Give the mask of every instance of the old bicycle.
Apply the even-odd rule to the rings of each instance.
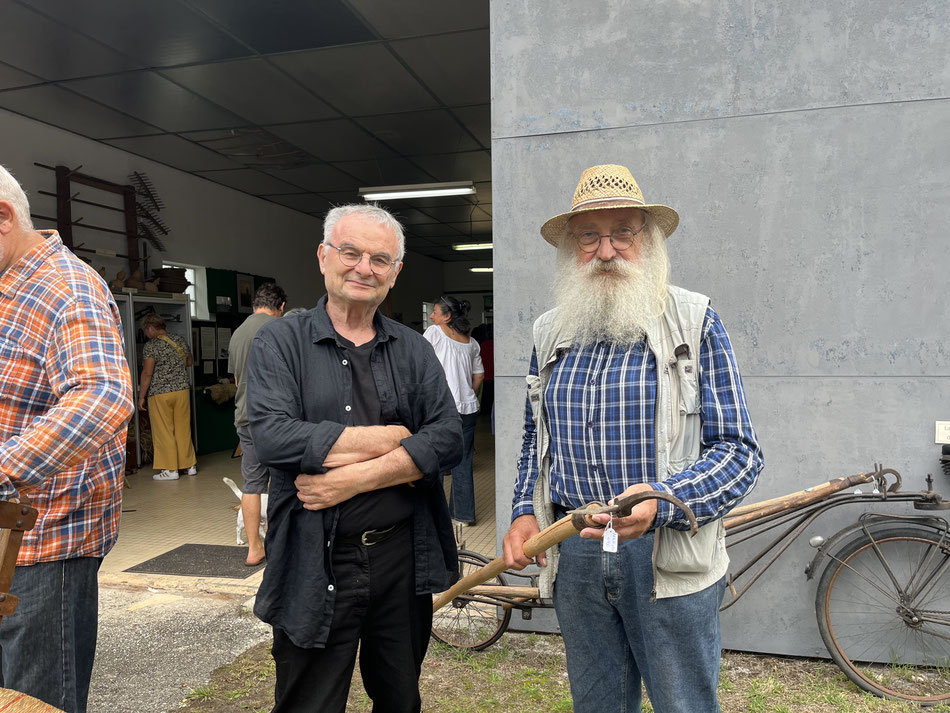
[[[820,572],[815,603],[819,631],[832,659],[857,686],[878,696],[913,701],[923,705],[950,702],[950,537],[947,520],[936,513],[950,507],[934,489],[928,475],[926,491],[904,491],[900,473],[877,466],[872,472],[837,479],[794,494],[734,509],[724,520],[729,549],[755,538],[770,536],[764,547],[741,564],[731,567],[723,610],[734,605],[813,522],[828,510],[845,505],[864,506],[864,514],[829,538],[814,536],[810,542],[817,550],[805,573],[810,580]],[[458,647],[480,651],[498,640],[507,628],[514,609],[528,620],[533,609],[552,607],[552,602],[539,598],[538,574],[507,570],[491,574],[488,580],[454,596],[433,614],[433,634],[437,640]],[[462,576],[475,575],[492,564],[487,557],[462,549],[458,557]],[[884,505],[908,503],[921,514],[880,512]]]

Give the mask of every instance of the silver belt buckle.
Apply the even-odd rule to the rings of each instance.
[[[376,542],[368,542],[367,539],[368,536],[379,535],[383,535],[390,532],[395,529],[395,525],[391,526],[391,527],[380,530],[372,530],[366,531],[362,534],[360,539],[363,546],[372,546],[378,543]]]

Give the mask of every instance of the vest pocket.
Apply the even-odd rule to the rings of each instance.
[[[714,563],[719,537],[719,531],[722,527],[721,521],[717,521],[701,528],[695,537],[691,538],[688,531],[681,531],[668,528],[660,528],[655,532],[658,539],[656,557],[656,566],[658,570],[673,573],[702,573],[710,571]]]
[[[699,412],[698,382],[695,360],[691,359],[678,359],[676,364],[679,386],[679,408],[681,414],[693,414]]]

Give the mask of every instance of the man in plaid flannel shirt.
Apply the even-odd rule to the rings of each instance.
[[[98,603],[97,574],[100,563],[117,540],[127,423],[133,411],[131,381],[123,349],[120,314],[107,286],[98,274],[64,247],[56,232],[33,230],[27,197],[15,179],[0,165],[0,499],[27,497],[40,513],[35,528],[24,537],[10,591],[20,598],[17,611],[0,624],[0,684],[33,696],[66,711],[85,711],[96,644]]]

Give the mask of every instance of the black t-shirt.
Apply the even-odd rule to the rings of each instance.
[[[412,515],[413,507],[408,484],[403,484],[359,494],[341,504],[337,533],[343,535],[350,535],[373,529],[383,529],[408,518]],[[363,345],[357,346],[337,333],[338,342],[343,346],[352,376],[352,394],[351,413],[353,426],[368,426],[383,425],[381,405],[371,366],[372,353],[377,343],[376,337]]]

